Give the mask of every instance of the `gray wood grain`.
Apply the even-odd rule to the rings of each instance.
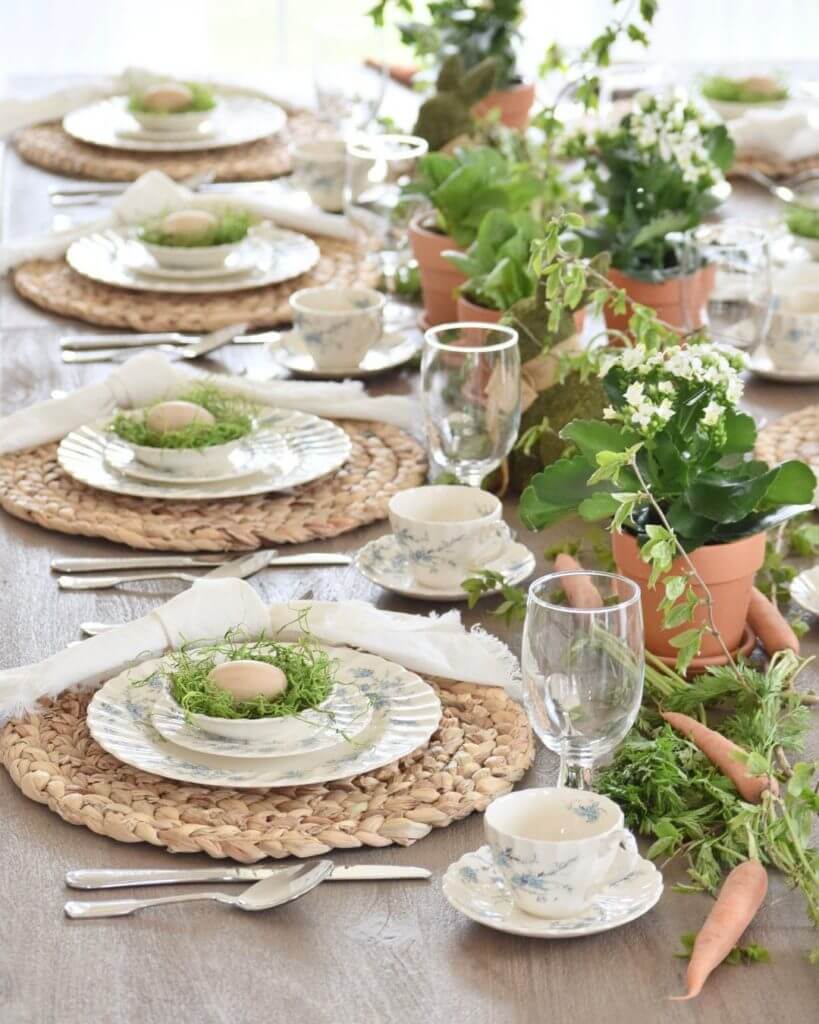
[[[412,848],[338,853],[338,862],[420,864],[436,873],[430,883],[355,883],[324,886],[299,903],[267,914],[249,915],[215,905],[166,907],[121,920],[69,921],[62,916],[64,871],[74,867],[163,867],[170,855],[142,844],[126,846],[64,823],[43,806],[27,801],[4,772],[0,776],[0,919],[4,923],[0,974],[0,1018],[4,1024],[135,1024],[251,1024],[294,1020],[312,1024],[445,1024],[532,1024],[536,1022],[631,1021],[753,1024],[771,1016],[787,1022],[815,1020],[817,979],[805,956],[815,939],[796,894],[785,893],[779,878],[748,937],[772,950],[772,966],[721,968],[695,1006],[667,1003],[665,997],[681,990],[685,964],[672,956],[682,932],[696,930],[710,906],[708,897],[675,895],[669,886],[683,874],[677,865],[666,869],[667,892],[653,912],[619,931],[574,941],[530,941],[489,931],[462,918],[442,899],[439,878],[448,864],[483,841],[480,816],[433,833]],[[60,593],[47,565],[54,555],[114,554],[114,545],[49,533],[0,513],[0,663],[5,667],[39,659],[78,637],[77,625],[82,619],[123,620],[141,614],[176,592],[176,584],[143,584],[124,590],[95,593]],[[4,412],[106,374],[105,366],[65,367],[58,361],[57,338],[66,326],[23,304],[5,283],[0,294],[0,377]],[[387,595],[348,568],[314,571],[267,570],[252,581],[267,600],[300,596],[309,586],[317,598],[359,597],[390,609],[414,611],[444,610]],[[44,200],[49,175],[20,167],[12,153],[7,168],[11,234],[47,227],[50,215]],[[747,395],[748,408],[771,419],[819,399],[819,389],[750,382]],[[500,634],[517,650],[520,628],[506,629],[487,612],[492,603],[464,616]],[[384,531],[380,524],[321,545],[326,550],[351,550]],[[525,785],[545,784],[554,778],[554,759],[541,750]],[[212,362],[214,369],[250,365],[264,357],[256,351],[230,351]],[[536,536],[519,531],[539,554],[565,531],[558,529]],[[400,372],[376,385],[382,390],[411,390],[412,375]],[[205,856],[174,857],[177,867],[201,865]],[[744,208],[766,211],[768,206],[749,199]],[[520,529],[511,501],[508,520]]]

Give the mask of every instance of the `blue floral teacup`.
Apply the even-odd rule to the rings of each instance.
[[[293,312],[294,328],[299,340],[313,359],[316,369],[321,370],[345,371],[357,367],[368,351],[380,341],[383,333],[383,312],[385,297],[379,292],[369,288],[324,286],[298,290],[288,300]]]
[[[499,556],[510,539],[509,527],[501,520],[502,506],[498,498],[488,492],[466,486],[423,486],[399,492],[389,502],[389,515],[394,534],[405,557],[410,574],[422,586],[447,590],[458,587],[465,578]]]
[[[346,154],[346,145],[342,139],[319,139],[295,143],[291,149],[291,155],[294,178],[297,184],[307,192],[315,205],[328,212],[341,212],[343,205],[343,192],[345,180]]]
[[[624,828],[623,813],[613,801],[597,794],[563,787],[531,789],[511,793],[494,801],[485,812],[484,827],[496,867],[517,906],[526,913],[545,918],[573,917],[587,909],[601,890],[614,879],[615,857],[618,878],[627,874],[638,864],[639,856],[634,836]]]

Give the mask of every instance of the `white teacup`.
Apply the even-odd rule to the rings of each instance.
[[[389,517],[396,539],[407,560],[410,573],[422,586],[444,589],[456,588],[472,572],[498,556],[510,538],[509,528],[501,519],[502,507],[498,498],[488,492],[466,486],[438,486],[433,485],[409,489],[394,495],[389,504]]]
[[[340,212],[343,207],[343,192],[345,180],[346,154],[346,145],[342,139],[320,139],[295,143],[291,149],[293,172],[296,183],[308,193],[313,203],[328,212]]]
[[[294,329],[319,370],[347,370],[358,366],[367,352],[380,341],[383,333],[383,310],[385,303],[384,295],[372,289],[361,287],[339,287],[327,286],[303,289],[294,293],[289,300],[294,317]]]
[[[819,287],[813,289],[807,288],[797,288],[779,295],[771,312],[765,347],[773,364],[782,370],[797,370],[807,373],[819,371]]]
[[[618,870],[630,871],[637,865],[639,855],[634,837],[624,826],[623,813],[614,802],[599,794],[565,788],[530,789],[511,793],[494,801],[485,812],[484,827],[495,865],[517,906],[530,915],[547,918],[566,918],[582,913],[611,880],[614,861],[620,851],[624,853],[618,862]]]

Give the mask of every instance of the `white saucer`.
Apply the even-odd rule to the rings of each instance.
[[[819,616],[819,563],[811,568],[802,571],[793,579],[790,589],[790,597],[801,607],[812,614]]]
[[[567,938],[591,935],[618,927],[638,918],[655,906],[663,892],[662,875],[651,862],[640,858],[636,867],[629,871],[622,866],[619,874],[616,860],[612,880],[601,892],[589,908],[577,917],[554,919],[541,918],[526,913],[515,906],[511,896],[494,867],[490,847],[485,846],[466,854],[448,868],[443,879],[443,894],[453,907],[477,923],[511,934],[537,938]]]
[[[422,342],[421,334],[415,328],[411,330],[385,332],[377,346],[370,349],[359,364],[335,369],[318,369],[312,356],[304,347],[304,343],[295,329],[289,331],[278,340],[268,344],[267,350],[281,366],[297,376],[320,379],[339,379],[364,378],[382,373],[402,365],[414,357],[419,350]]]
[[[467,600],[468,594],[459,587],[451,590],[423,586],[413,579],[408,569],[406,556],[402,552],[396,539],[392,534],[387,534],[367,544],[358,552],[354,564],[361,574],[383,588],[415,599],[440,601]],[[509,585],[519,584],[532,574],[536,565],[535,555],[522,544],[510,540],[501,555],[483,567],[500,573]]]
[[[775,366],[765,348],[762,346],[748,357],[748,369],[762,378],[784,383],[819,383],[819,371],[802,371],[794,369],[782,369]]]

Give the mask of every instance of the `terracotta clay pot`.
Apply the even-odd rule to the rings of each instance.
[[[423,325],[428,326],[454,321],[457,315],[456,291],[466,280],[465,275],[454,267],[441,253],[459,248],[451,237],[435,231],[421,223],[419,216],[409,224],[409,237],[413,254],[418,264],[424,307]]]
[[[503,125],[513,128],[520,129],[528,126],[530,110],[533,104],[535,96],[535,88],[534,83],[522,83],[506,89],[494,91],[490,93],[472,107],[472,111],[475,117],[480,118],[486,117],[493,109],[500,109],[500,121]]]
[[[682,331],[702,324],[690,325],[686,323],[686,312],[683,303],[683,276],[677,276],[661,282],[650,282],[635,278],[623,273],[615,268],[611,268],[607,275],[612,285],[625,290],[630,299],[655,310],[661,319]],[[689,283],[698,291],[692,308],[698,310],[703,309],[715,283],[716,268],[712,266],[705,266],[690,276]],[[629,307],[624,314],[615,314],[607,305],[603,312],[607,328],[626,332],[632,311]]]
[[[485,323],[497,323],[504,314],[500,311],[476,304],[460,293],[457,299],[457,316],[459,321],[475,321]],[[586,311],[584,307],[573,314],[578,334],[582,334],[586,315]]]
[[[766,535],[761,533],[727,544],[705,546],[690,552],[689,556],[711,592],[714,603],[714,615],[716,626],[729,650],[735,650],[742,644],[754,576],[764,561]],[[706,620],[704,600],[695,610],[693,621],[672,630],[663,629],[659,604],[665,595],[662,580],[652,589],[647,586],[651,568],[641,559],[637,539],[624,532],[611,534],[613,554],[619,572],[640,585],[646,648],[658,656],[675,657],[678,651],[668,642],[673,636],[693,626],[702,625]],[[715,637],[705,634],[699,653],[704,657],[720,656],[722,650]],[[676,559],[668,575],[685,574],[686,567],[682,559]],[[702,589],[694,582],[694,591],[702,598]]]

